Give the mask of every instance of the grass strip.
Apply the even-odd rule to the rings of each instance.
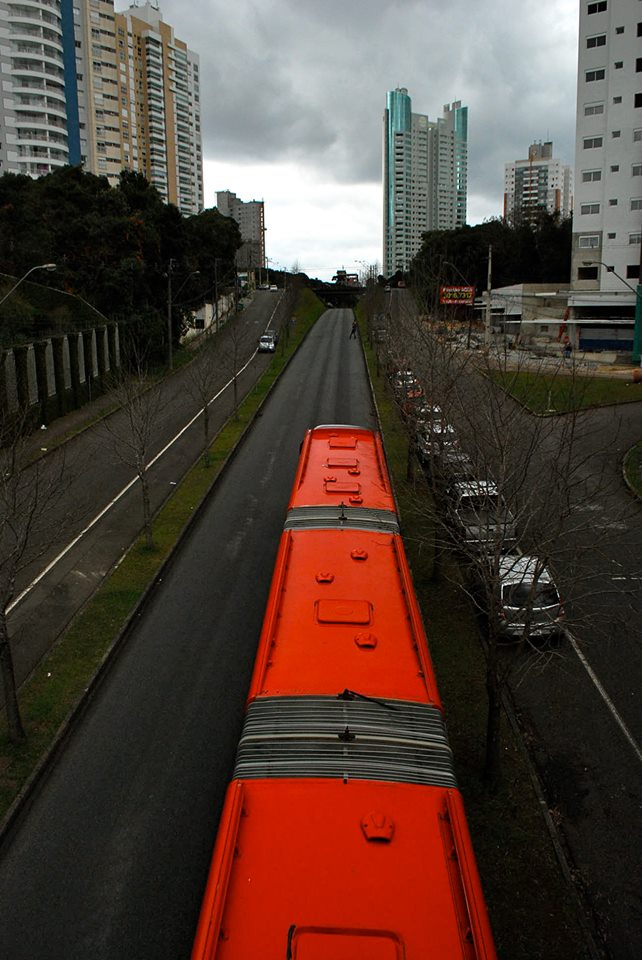
[[[595,377],[582,375],[546,374],[540,371],[531,372],[506,370],[493,372],[489,374],[502,388],[535,414],[567,413],[584,408],[642,400],[642,383],[633,383],[632,376],[629,381],[603,377]]]
[[[51,746],[61,726],[81,700],[88,685],[147,589],[154,580],[199,505],[207,495],[227,459],[287,363],[325,307],[312,292],[305,287],[299,297],[287,342],[281,342],[268,369],[239,407],[237,418],[231,418],[215,438],[210,449],[210,466],[205,468],[201,458],[188,472],[155,517],[153,526],[155,546],[150,552],[141,536],[96,592],[20,691],[20,703],[27,739],[17,746],[9,741],[4,713],[0,719],[0,821]]]
[[[487,710],[485,683],[485,662],[478,618],[465,592],[458,586],[460,575],[455,555],[445,552],[435,556],[431,517],[433,506],[430,490],[419,469],[413,479],[408,479],[408,435],[384,375],[378,373],[373,347],[367,343],[365,323],[361,323],[362,339],[379,411],[389,466],[393,476],[401,515],[404,541],[426,627],[432,657],[444,705],[459,784],[463,796],[499,957],[507,960],[581,960],[589,956],[575,906],[561,872],[542,813],[525,752],[503,717],[502,783],[495,795],[488,792],[482,778]]]

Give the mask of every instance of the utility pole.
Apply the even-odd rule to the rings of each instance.
[[[490,347],[491,327],[491,292],[492,260],[492,245],[489,243],[488,252],[487,287],[485,292],[486,300],[485,323],[485,347],[487,351]]]
[[[174,261],[171,257],[168,264],[167,277],[168,281],[167,304],[167,325],[168,347],[168,367],[170,371],[173,369],[173,354],[172,331],[172,274]]]
[[[217,268],[218,258],[214,258],[214,289],[215,311],[215,333],[218,333],[219,327],[219,316],[218,293],[218,283]]]

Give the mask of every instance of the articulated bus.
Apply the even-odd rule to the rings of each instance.
[[[219,828],[192,955],[193,960],[424,960],[490,960],[496,956],[462,801],[458,790],[435,677],[399,529],[396,505],[380,437],[369,429],[348,425],[322,425],[308,432],[304,440],[276,563],[247,703],[244,726]]]

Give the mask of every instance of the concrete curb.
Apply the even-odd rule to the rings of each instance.
[[[622,459],[622,463],[621,467],[623,480],[631,495],[634,498],[638,501],[642,501],[642,495],[638,493],[638,492],[632,484],[627,475],[625,463],[628,456],[635,448],[639,444],[634,444],[624,455]],[[642,450],[641,455],[642,457]]]

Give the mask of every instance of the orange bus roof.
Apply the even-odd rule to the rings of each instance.
[[[312,505],[334,505],[344,503],[348,506],[360,506],[387,510],[396,512],[396,505],[390,483],[381,439],[377,433],[357,426],[323,425],[308,431],[303,442],[297,471],[288,509]]]
[[[491,960],[495,955],[461,800],[457,791],[400,784],[314,780],[233,781],[228,791],[192,957],[196,960],[247,960],[252,957],[312,960],[340,957],[344,960],[455,960]]]
[[[314,694],[335,695],[347,688],[372,697],[384,697],[441,705],[422,623],[400,537],[355,529],[329,530],[285,531],[281,540],[248,699],[263,696]]]

